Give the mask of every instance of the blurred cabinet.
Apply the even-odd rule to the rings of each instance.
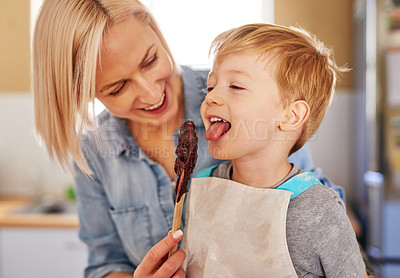
[[[45,278],[60,278],[83,277],[84,268],[87,262],[87,255],[86,246],[78,239],[78,233],[76,229],[51,228],[13,228],[4,227],[0,229],[0,278],[36,277]]]

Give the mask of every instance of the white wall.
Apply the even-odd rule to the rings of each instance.
[[[354,93],[341,91],[336,93],[335,97],[319,129],[310,142],[313,158],[316,166],[322,168],[324,173],[335,183],[345,188],[348,199],[352,199],[353,193],[355,189],[355,181],[354,174],[356,161],[355,156],[354,140],[356,131],[354,127],[356,123],[355,108],[354,110],[356,98]]]
[[[32,195],[46,193],[57,195],[61,195],[67,186],[73,184],[73,178],[71,174],[67,174],[57,165],[49,161],[48,155],[44,149],[40,147],[36,139],[34,123],[33,100],[32,94],[28,93],[0,93],[0,196],[21,195]]]
[[[166,40],[177,63],[188,65],[195,65],[198,67],[209,67],[210,63],[208,56],[209,48],[214,38],[223,31],[245,24],[257,22],[268,22],[270,23],[274,21],[274,0],[252,0],[251,4],[245,3],[241,0],[206,0],[198,1],[176,0],[144,0],[143,3],[149,8],[156,20]]]

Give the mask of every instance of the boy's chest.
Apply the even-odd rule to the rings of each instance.
[[[231,277],[297,277],[291,261],[286,242],[286,215],[291,193],[290,191],[257,188],[253,188],[222,178],[206,178],[192,179],[187,208],[188,210],[187,225],[185,230],[184,245],[187,251],[188,259],[187,274],[194,277],[198,273],[202,273],[205,278],[207,274],[224,273]],[[202,264],[198,264],[200,260]]]

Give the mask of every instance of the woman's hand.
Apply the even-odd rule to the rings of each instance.
[[[168,258],[168,252],[182,239],[183,233],[181,230],[178,230],[173,233],[171,232],[163,239],[151,248],[135,271],[133,275],[134,278],[151,277],[185,277],[185,272],[182,268],[182,265],[186,257],[186,253],[181,249],[177,250],[172,256]]]

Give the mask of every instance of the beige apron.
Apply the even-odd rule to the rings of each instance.
[[[187,204],[187,219],[183,247],[187,251],[186,268],[186,277],[271,277],[275,278],[284,277],[297,277],[295,270],[290,257],[286,240],[286,215],[291,193],[285,190],[256,188],[244,185],[230,180],[212,177],[192,178]]]

